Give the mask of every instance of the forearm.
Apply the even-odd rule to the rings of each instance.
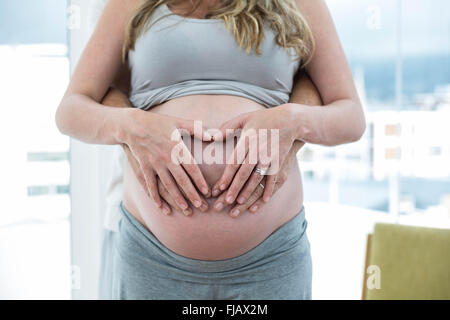
[[[56,114],[56,122],[59,129],[62,133],[84,142],[94,144],[119,144],[123,143],[122,138],[123,128],[128,117],[130,108],[118,108],[99,104],[87,96],[80,94],[70,94],[64,98]]]
[[[297,139],[294,146],[302,146],[305,142],[315,144],[331,146],[352,142],[358,140],[365,130],[365,119],[359,102],[351,99],[343,99],[324,106],[319,92],[316,87],[306,73],[295,84],[288,107],[290,110],[297,131],[296,136]]]
[[[102,105],[118,108],[131,108],[132,106],[127,95],[119,89],[114,86],[109,89],[106,95],[103,99],[102,101]],[[126,152],[130,150],[129,149],[125,144],[121,143],[123,147],[129,150],[125,150]]]
[[[300,71],[296,78],[295,82],[290,98],[289,102],[291,103],[304,105],[311,106],[319,106],[323,105],[323,103],[319,92],[314,84],[311,80],[309,76],[304,72]],[[305,142],[300,140],[295,140],[292,148],[295,154],[305,145]]]
[[[323,107],[319,106],[307,106],[300,104],[291,104],[288,106],[292,116],[293,120],[296,124],[296,139],[309,143],[332,146],[353,142],[359,140],[365,131],[365,120],[360,103],[351,99],[341,99]]]
[[[59,109],[56,117],[58,126],[61,132],[80,140],[88,143],[103,144],[117,144],[121,143],[121,121],[126,120],[126,114],[130,111],[123,108],[130,108],[131,104],[126,93],[129,91],[129,74],[126,66],[122,66],[113,84],[102,99],[101,104],[97,103],[88,97],[81,95],[74,95],[64,98]],[[77,118],[77,121],[72,120]]]
[[[129,116],[133,111],[131,104],[128,99],[128,93],[130,89],[130,73],[127,64],[122,64],[116,73],[111,85],[102,98],[98,96],[94,99],[91,94],[83,94],[83,89],[73,90],[69,88],[58,109],[56,116],[56,122],[58,127],[62,133],[87,143],[98,144],[122,144],[123,128],[124,123],[129,120]]]

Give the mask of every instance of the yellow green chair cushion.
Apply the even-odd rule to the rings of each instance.
[[[366,288],[366,299],[450,299],[450,230],[428,228],[389,224],[376,224],[370,245],[369,265],[379,266],[380,276],[380,289],[372,288]]]

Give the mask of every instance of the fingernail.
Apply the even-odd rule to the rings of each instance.
[[[203,189],[202,187],[202,192],[204,195],[208,195],[209,191],[208,188],[204,187]]]
[[[201,201],[197,200],[194,201],[194,206],[197,208],[201,207],[202,204]]]
[[[239,204],[243,204],[245,202],[245,198],[243,197],[239,197],[238,202]]]
[[[170,211],[169,212],[168,208],[164,207],[163,209],[163,213],[166,215],[169,215]]]
[[[193,213],[189,210],[183,210],[183,214],[187,216],[189,216]]]
[[[226,200],[229,204],[233,203],[234,198],[231,196],[227,196]]]
[[[216,197],[220,194],[220,190],[216,189],[215,188],[212,192],[212,194],[215,198]]]
[[[201,209],[206,211],[207,209],[208,211],[208,205],[204,203],[202,203],[201,208]]]
[[[224,203],[220,202],[215,205],[215,209],[220,211],[221,210],[223,209],[223,204]]]
[[[271,197],[265,197],[267,198],[263,198],[263,200],[265,203],[269,202],[270,198]]]
[[[226,189],[226,185],[225,184],[221,184],[223,185],[220,185],[220,188],[222,191]]]
[[[258,210],[258,206],[257,205],[253,206],[250,210],[252,212],[256,212]]]
[[[187,210],[188,209],[188,205],[185,203],[180,203],[179,205],[182,210]]]
[[[231,213],[232,217],[235,217],[239,216],[240,212],[239,209],[234,209]]]

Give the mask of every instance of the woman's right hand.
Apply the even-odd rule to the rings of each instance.
[[[205,141],[211,141],[211,137],[203,128],[194,131],[194,121],[181,119],[136,109],[129,109],[122,125],[122,135],[120,139],[129,149],[140,168],[149,194],[159,208],[164,207],[158,188],[158,177],[169,194],[183,213],[189,215],[189,206],[183,194],[189,199],[193,206],[203,211],[208,210],[208,204],[198,193],[196,187],[202,192],[204,196],[209,197],[211,192],[209,187],[192,155],[181,139],[177,141],[174,137],[180,137],[180,133],[186,132],[198,139]],[[179,158],[180,151],[184,159]],[[177,152],[172,151],[177,147]]]
[[[174,201],[164,186],[159,178],[157,178],[157,186],[161,201],[162,204],[160,208],[161,212],[166,215],[170,215],[172,212],[172,208],[175,208],[187,216],[192,215],[192,210],[190,206],[187,210],[182,210]],[[143,172],[138,162],[127,145],[123,144],[122,146],[125,154],[130,165],[138,181],[143,189],[146,193],[148,197],[151,197]],[[204,212],[208,210],[208,205],[205,201],[200,209],[200,210]]]

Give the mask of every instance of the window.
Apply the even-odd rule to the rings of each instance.
[[[353,72],[356,85],[366,113],[367,129],[363,139],[356,143],[332,148],[307,145],[299,156],[299,162],[304,178],[305,207],[308,214],[315,275],[313,285],[316,298],[360,298],[361,280],[354,275],[362,275],[365,249],[365,235],[371,231],[375,222],[390,222],[450,228],[450,209],[448,201],[450,194],[450,145],[447,140],[450,135],[448,123],[450,104],[450,15],[450,3],[445,0],[422,1],[418,0],[327,0],[328,4]]]
[[[69,139],[59,134],[54,123],[54,113],[67,85],[69,77],[69,66],[66,41],[66,2],[58,0],[19,0],[15,1],[1,1],[0,6],[0,87],[2,91],[2,115],[0,122],[0,134],[2,141],[2,156],[0,160],[0,190],[2,201],[2,212],[0,219],[0,299],[25,299],[70,298],[70,227],[69,223],[70,209],[69,186]]]

